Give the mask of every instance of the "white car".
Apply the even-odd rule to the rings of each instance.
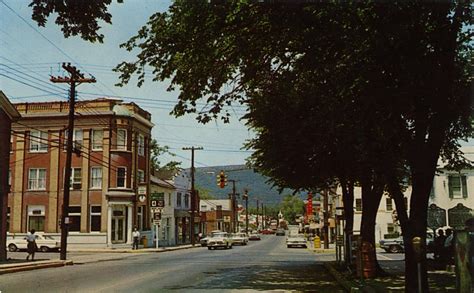
[[[208,238],[207,245],[208,249],[211,250],[220,247],[227,249],[231,249],[232,247],[232,240],[227,232],[219,232],[221,233],[216,233],[212,235],[212,236]]]
[[[291,235],[286,239],[286,243],[288,248],[293,247],[307,247],[307,242],[303,234],[297,234],[295,235]]]
[[[45,235],[37,234],[35,235],[37,236],[36,243],[39,251],[45,252],[52,251],[58,251],[60,248],[60,242],[56,241],[53,237]],[[8,251],[13,252],[21,250],[27,250],[27,240],[22,236],[13,236],[13,239],[8,239],[7,242]]]
[[[244,233],[233,233],[235,234],[231,234],[232,242],[233,244],[246,245],[247,245],[249,240],[246,234]]]

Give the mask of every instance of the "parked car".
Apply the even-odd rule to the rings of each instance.
[[[227,232],[218,232],[220,233],[215,233],[211,235],[212,236],[208,238],[207,245],[208,249],[210,250],[221,247],[227,249],[231,249],[232,247],[232,240]]]
[[[277,236],[285,236],[285,230],[283,229],[277,229],[276,233],[274,234]]]
[[[302,247],[306,248],[307,246],[307,242],[305,236],[302,234],[293,234],[295,235],[291,235],[286,239],[286,243],[288,248],[295,247]]]
[[[208,239],[213,235],[218,233],[222,233],[222,231],[220,230],[213,230],[212,232],[211,230],[210,236],[205,236],[199,240],[201,241],[200,242],[201,246],[206,247],[207,245]]]
[[[235,234],[231,234],[232,241],[233,245],[236,244],[243,245],[247,245],[249,240],[246,234],[244,233],[233,233]]]
[[[58,251],[60,248],[60,242],[56,241],[53,237],[41,234],[37,234],[36,243],[39,251],[45,252],[54,251]],[[7,245],[9,252],[13,252],[27,249],[27,240],[22,237],[15,237],[15,238],[7,240]]]
[[[261,234],[266,235],[274,234],[276,232],[270,229],[264,229],[266,230],[262,230],[261,233]]]
[[[389,253],[400,253],[404,251],[404,243],[403,236],[396,238],[382,239],[379,241],[380,247]],[[426,244],[427,252],[432,252],[434,238],[432,233],[427,233]]]
[[[256,233],[252,233],[251,235],[250,233],[249,240],[261,240],[261,239],[260,235]]]

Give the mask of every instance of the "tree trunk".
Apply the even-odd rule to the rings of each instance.
[[[361,235],[362,243],[366,242],[370,244],[372,249],[368,251],[363,260],[364,268],[372,267],[375,271],[375,275],[380,273],[379,266],[377,261],[375,249],[375,229],[377,213],[383,192],[383,184],[378,180],[374,180],[373,184],[369,181],[362,182],[362,208]]]
[[[342,195],[344,209],[345,227],[344,225],[345,242],[344,259],[347,267],[351,265],[351,245],[350,238],[353,234],[354,216],[354,207],[353,209],[354,201],[354,187],[353,182],[345,180],[346,179],[341,179]]]

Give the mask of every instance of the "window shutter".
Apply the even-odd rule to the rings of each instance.
[[[462,194],[463,198],[467,198],[468,197],[467,188],[466,176],[461,176],[462,190]]]
[[[448,184],[449,194],[449,198],[453,199],[451,198],[453,198],[453,193],[452,184],[453,176],[448,176]]]

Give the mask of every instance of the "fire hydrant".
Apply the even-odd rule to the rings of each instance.
[[[321,248],[321,241],[319,236],[315,236],[314,239],[314,248]]]

